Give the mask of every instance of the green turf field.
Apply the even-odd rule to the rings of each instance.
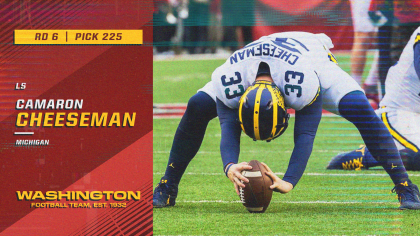
[[[391,181],[384,171],[374,170],[354,172],[348,171],[326,171],[325,167],[330,159],[338,153],[355,149],[363,142],[352,124],[339,117],[323,117],[316,137],[313,151],[304,175],[299,183],[293,191],[284,195],[274,192],[271,204],[264,214],[251,214],[243,207],[230,182],[224,175],[219,151],[220,129],[217,118],[210,123],[201,149],[188,168],[181,182],[176,207],[154,209],[154,235],[373,235],[417,235],[420,231],[419,221],[420,212],[397,210],[398,202],[395,194],[389,193],[393,186]],[[211,73],[224,60],[204,60],[200,61],[154,61],[154,103],[186,103],[189,97],[210,80]],[[279,138],[270,143],[262,142],[254,142],[246,136],[242,136],[240,161],[260,160],[268,164],[273,171],[282,173],[286,171],[293,146],[293,118],[291,118],[289,129]],[[172,141],[179,119],[154,119],[154,183],[158,182],[165,170]],[[336,55],[341,67],[348,72],[349,66],[349,57],[345,55]],[[420,183],[420,174],[411,171],[413,182]]]

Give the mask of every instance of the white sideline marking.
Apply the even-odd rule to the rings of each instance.
[[[312,153],[327,153],[331,152],[338,153],[342,153],[345,151],[343,150],[336,150],[330,149],[332,150],[313,150]],[[220,151],[199,151],[198,154],[220,154]],[[259,153],[262,151],[252,150],[243,150],[242,153]],[[171,152],[169,151],[154,151],[154,153],[159,154],[168,154]],[[266,154],[267,153],[277,153],[280,151],[276,150],[264,150]],[[283,153],[292,153],[292,150],[284,150]],[[220,137],[220,135],[214,135],[214,137]],[[167,136],[172,137],[173,137],[173,134]],[[154,136],[155,138],[160,136]],[[245,134],[243,134],[244,136],[245,138]],[[164,137],[166,136],[161,136]]]
[[[379,177],[385,176],[385,177],[389,175],[385,173],[384,174],[370,173],[372,174],[354,173],[343,174],[339,173],[304,173],[304,175],[313,176],[381,176]],[[187,172],[183,174],[186,175],[212,175],[210,176],[217,175],[224,175],[224,173],[205,173],[207,172],[199,173],[191,172]],[[164,172],[154,172],[153,175],[164,175]],[[420,174],[411,174],[408,176],[412,176],[419,177],[420,175]],[[279,172],[274,173],[277,175],[283,175],[286,173]]]
[[[297,204],[393,204],[398,205],[398,202],[382,202],[384,201],[379,202],[371,201],[373,202],[368,202],[348,201],[344,202],[336,201],[270,201],[273,203]],[[190,203],[228,203],[226,204],[235,203],[241,203],[241,201],[235,201],[215,200],[195,200],[197,201],[191,200],[181,200],[177,202]]]

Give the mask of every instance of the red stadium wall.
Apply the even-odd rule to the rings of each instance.
[[[298,1],[282,0],[256,0],[255,5],[255,26],[253,30],[255,40],[262,36],[278,32],[287,31],[303,31],[315,33],[326,33],[333,41],[335,50],[350,50],[353,42],[353,30],[351,18],[350,4],[348,0],[302,0]]]

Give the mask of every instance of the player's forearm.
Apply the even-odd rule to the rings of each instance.
[[[322,94],[319,94],[315,102],[301,110],[296,112],[295,121],[294,136],[295,146],[290,160],[289,165],[283,180],[288,182],[295,186],[298,182],[303,174],[312,151],[314,141],[318,126],[321,119],[322,113]]]
[[[240,129],[239,132],[236,129],[235,124],[231,123],[223,123],[222,125],[221,123],[222,132],[222,136],[220,146],[221,155],[223,163],[224,168],[227,164],[232,163],[238,163],[240,148]]]
[[[240,141],[241,129],[239,124],[237,120],[237,111],[229,108],[223,104],[220,100],[217,100],[217,110],[221,127],[221,139],[220,148],[223,165],[224,169],[228,163],[238,163],[239,154],[240,150]]]
[[[290,183],[294,186],[298,183],[303,174],[312,151],[314,138],[307,135],[302,135],[298,138],[290,160],[288,168],[283,178],[283,180]]]

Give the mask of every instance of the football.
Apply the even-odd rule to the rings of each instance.
[[[240,199],[243,204],[250,213],[264,213],[268,207],[270,203],[272,196],[272,190],[268,187],[273,184],[271,178],[265,174],[266,170],[264,166],[257,160],[253,160],[248,163],[251,167],[252,165],[252,170],[246,170],[242,171],[242,175],[248,179],[250,183],[244,183],[246,188],[240,188]]]

